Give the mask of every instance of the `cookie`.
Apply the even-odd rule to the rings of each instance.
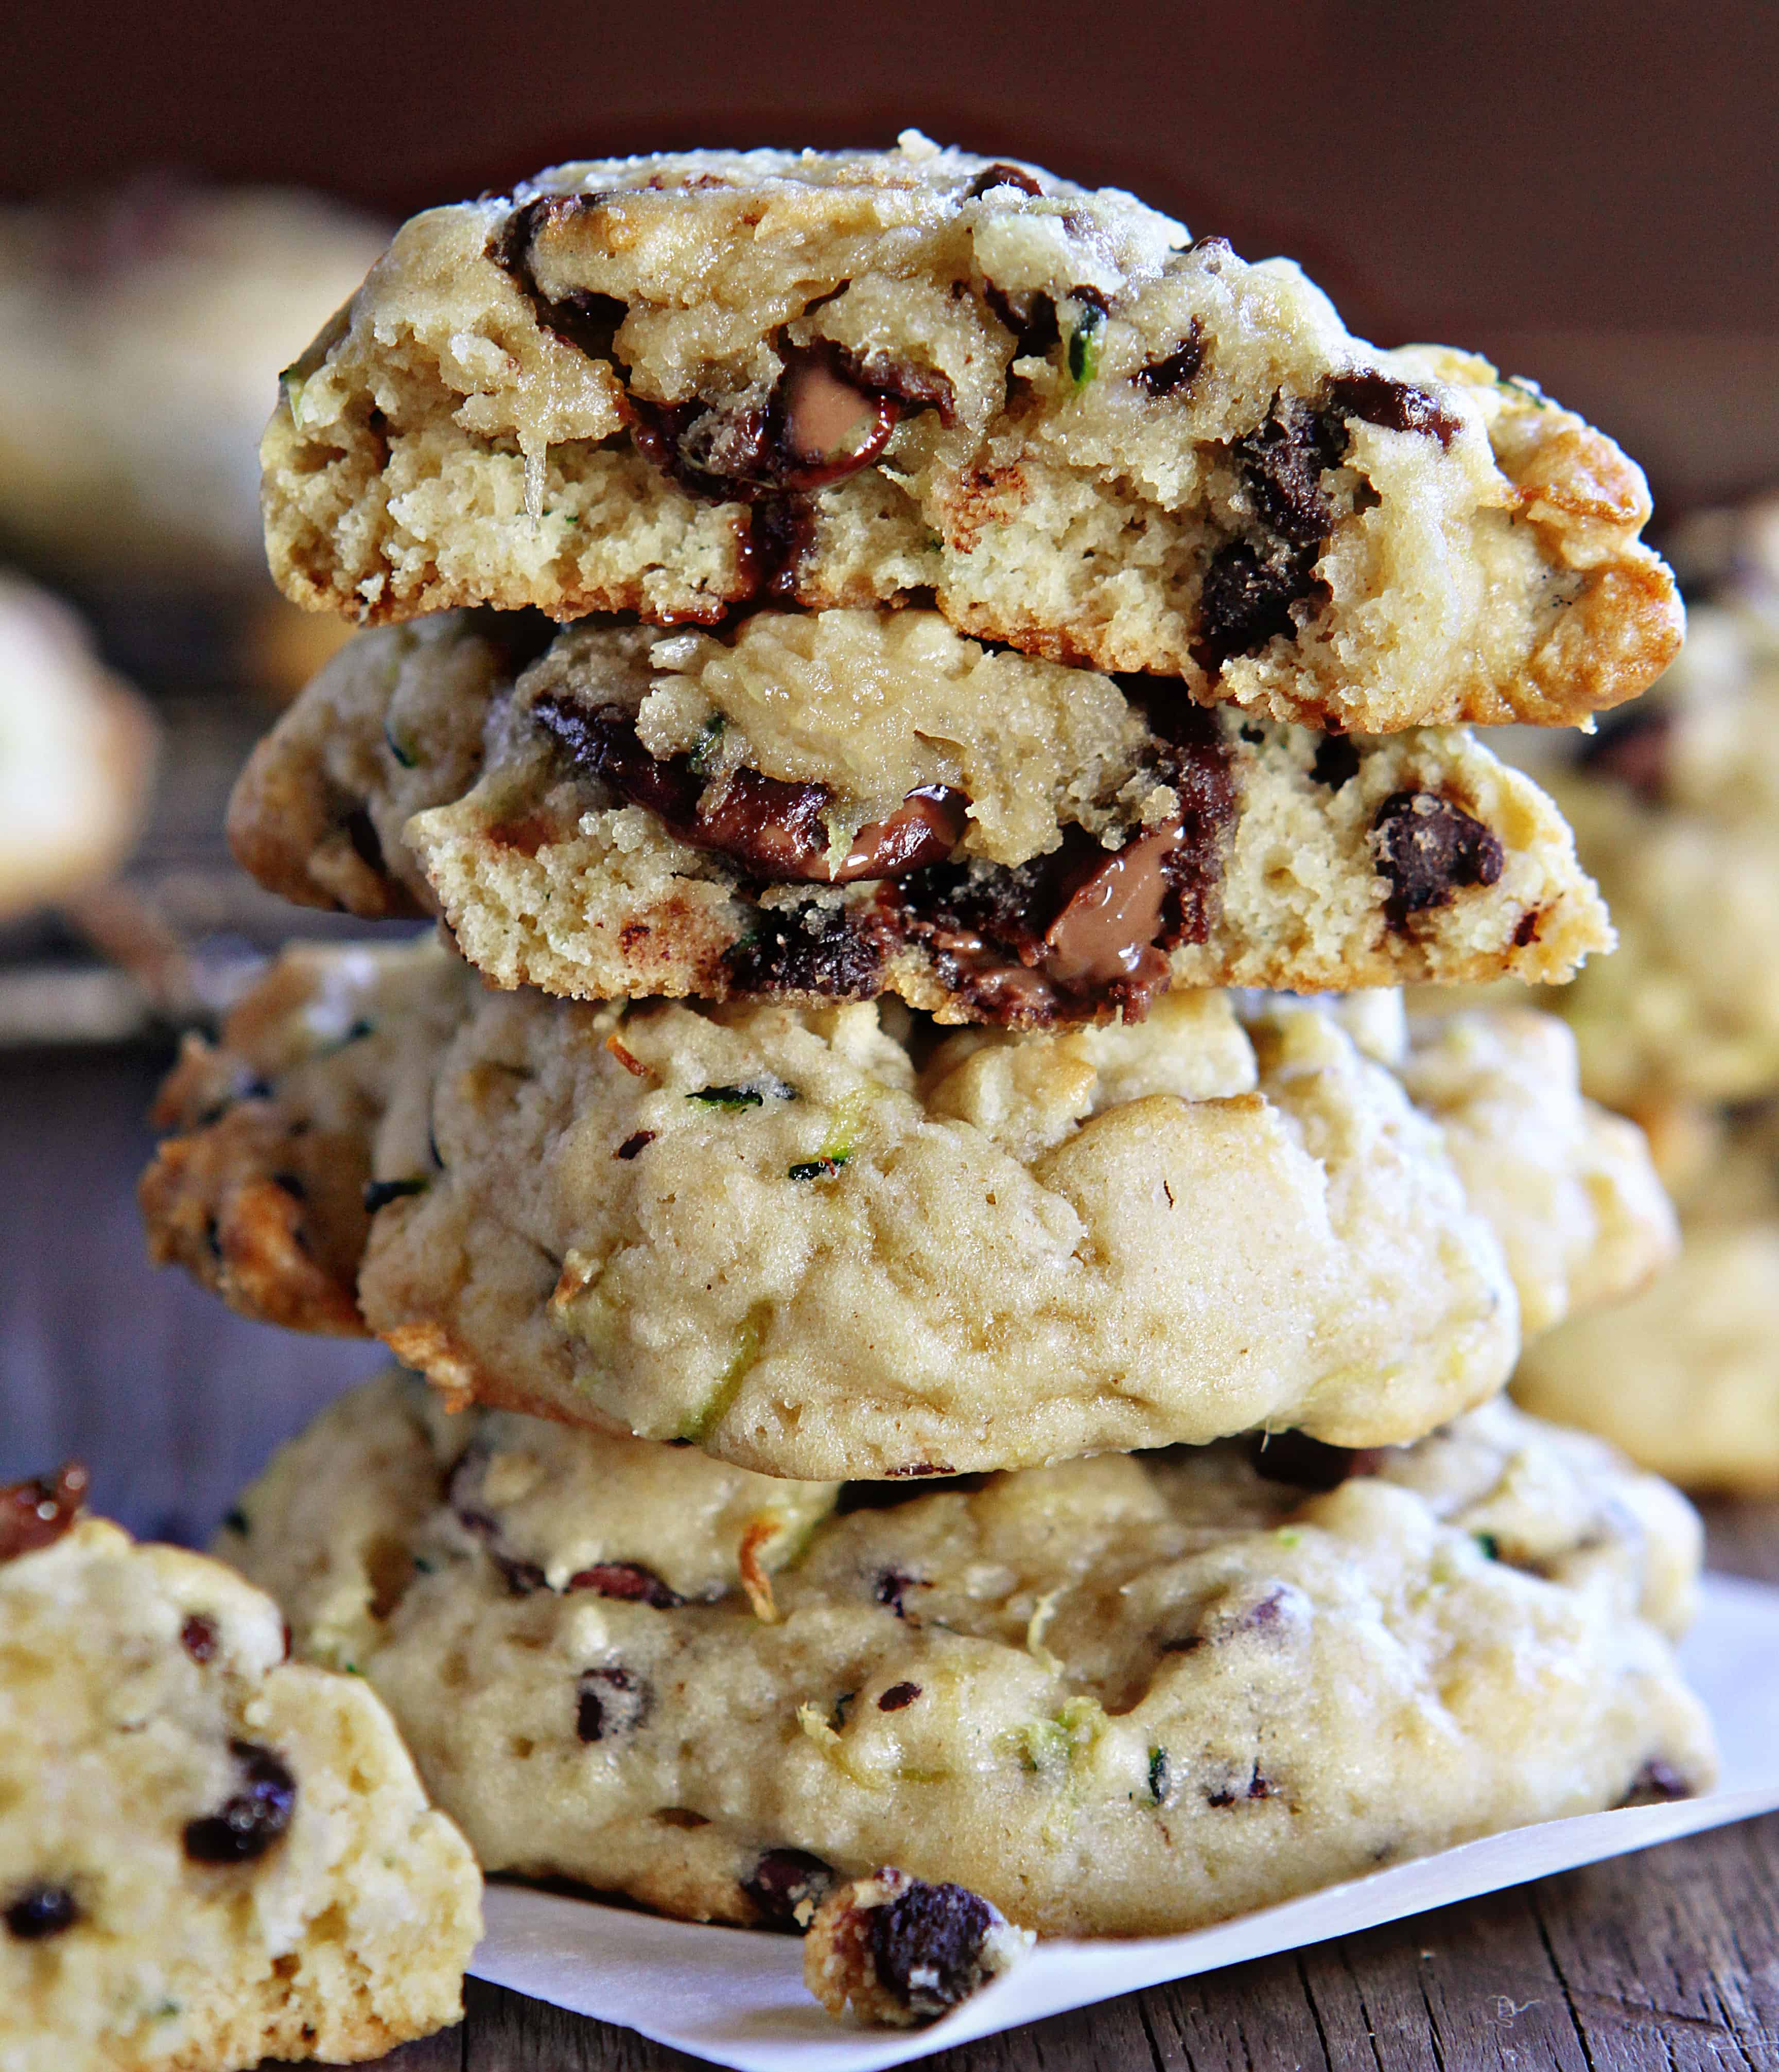
[[[392,1565],[357,1483],[369,1420],[435,1507],[418,1527],[404,1507],[384,1515],[385,1534],[411,1554],[411,1579],[360,1643],[360,1667],[397,1715],[424,1774],[490,1870],[570,1878],[679,1916],[804,1928],[833,1885],[895,1866],[914,1880],[958,1885],[1043,1934],[1173,1933],[1515,1823],[1704,1788],[1713,1773],[1709,1730],[1662,1636],[1685,1625],[1699,1555],[1698,1523],[1681,1498],[1595,1441],[1542,1425],[1497,1401],[1410,1449],[1355,1456],[1291,1437],[1085,1461],[945,1486],[849,1485],[764,1581],[662,1593],[609,1572],[626,1552],[645,1570],[657,1545],[607,1531],[634,1472],[652,1478],[644,1525],[674,1476],[694,1515],[722,1468],[692,1451],[641,1449],[518,1418],[502,1420],[468,1506],[422,1400],[388,1378],[322,1417],[241,1499],[245,1531],[224,1534],[218,1550],[275,1593],[327,1570],[336,1593],[367,1603]],[[525,1541],[540,1580],[505,1560],[509,1503],[530,1507],[579,1462],[576,1500],[549,1506],[569,1537],[554,1563],[545,1538]],[[591,1534],[608,1572],[572,1573]],[[280,1533],[292,1488],[303,1490],[303,1529]]]
[[[1620,933],[1617,954],[1599,960],[1552,1003],[1578,1032],[1589,1091],[1615,1107],[1640,1113],[1678,1099],[1744,1101],[1779,1088],[1779,624],[1748,607],[1695,609],[1686,652],[1649,699],[1583,739],[1566,767],[1540,773],[1573,827],[1583,863],[1598,877]]]
[[[264,585],[254,450],[284,363],[354,289],[384,240],[378,224],[313,195],[283,189],[208,189],[147,178],[103,196],[0,208],[0,528],[39,556],[85,577],[113,581],[154,573],[213,588],[220,574]]]
[[[1326,299],[1287,261],[1250,265],[1126,195],[937,147],[912,131],[887,153],[705,152],[563,166],[504,195],[426,212],[406,225],[350,304],[287,372],[262,450],[267,544],[275,577],[296,601],[378,623],[472,603],[709,623],[761,598],[813,608],[905,604],[929,594],[958,630],[1063,662],[1180,678],[1190,697],[1349,732],[1464,721],[1567,723],[1637,694],[1674,653],[1681,621],[1670,575],[1637,536],[1650,508],[1641,471],[1583,421],[1477,359],[1431,347],[1382,353],[1347,334]]]
[[[1638,1462],[1690,1487],[1748,1495],[1779,1495],[1779,1119],[1770,1108],[1738,1119],[1727,1143],[1681,1192],[1683,1241],[1678,1260],[1634,1299],[1573,1320],[1526,1350],[1513,1381],[1514,1392],[1526,1408],[1608,1437]]]
[[[460,962],[430,938],[410,948],[290,948],[227,1019],[220,1049],[191,1034],[158,1097],[151,1120],[169,1135],[138,1186],[150,1256],[159,1264],[178,1263],[244,1315],[288,1327],[333,1335],[362,1334],[355,1285],[373,1211],[390,1189],[427,1166],[431,1067],[463,1017],[474,980]]]
[[[1329,1009],[1213,993],[1166,995],[1143,1025],[1056,1034],[940,1033],[890,1008],[607,1009],[470,989],[446,1038],[450,960],[430,948],[408,954],[434,974],[439,1019],[410,1039],[364,994],[350,1011],[385,1030],[396,1079],[387,1120],[363,1116],[356,1161],[373,1211],[356,1296],[369,1325],[451,1394],[698,1444],[751,1468],[820,1478],[981,1468],[1288,1422],[1354,1445],[1413,1437],[1501,1384],[1519,1339],[1513,1271],[1541,1324],[1569,1301],[1634,1288],[1672,1247],[1671,1223],[1636,1133],[1583,1107],[1562,1033],[1406,1034],[1394,996],[1367,995]],[[266,1132],[267,1151],[233,1170],[235,1194],[289,1211],[267,1166],[340,1108],[333,1074],[360,1100],[370,1051],[353,1044],[277,1075],[280,1013],[295,1013],[331,961],[313,952],[242,1010],[234,1049],[194,1051],[163,1104],[175,1136],[142,1184],[152,1249],[217,1278],[208,1229],[231,1261],[229,1199],[208,1182],[249,1128]],[[327,1240],[314,1228],[288,1251],[298,1286]],[[1415,1109],[1393,1068],[1420,1073],[1440,1123]],[[259,1313],[292,1309],[274,1279]]]
[[[117,870],[134,845],[148,808],[158,730],[147,705],[133,689],[102,666],[81,624],[59,601],[20,580],[0,574],[0,921],[86,889]]]
[[[272,889],[370,915],[411,910],[430,886],[466,955],[497,982],[578,997],[868,997],[889,991],[942,1020],[1030,1026],[1141,1011],[1167,985],[1242,984],[1302,991],[1426,980],[1560,980],[1612,939],[1603,906],[1575,865],[1567,828],[1534,786],[1457,729],[1344,739],[1192,705],[1159,679],[1114,680],[967,640],[933,611],[756,614],[727,637],[605,627],[565,632],[507,693],[495,690],[501,618],[529,632],[535,615],[452,615],[362,635],[261,745],[236,789],[229,821],[237,856]]]
[[[425,1795],[385,1708],[364,1682],[284,1663],[288,1638],[279,1610],[220,1563],[169,1547],[136,1546],[113,1525],[77,1516],[80,1486],[67,1472],[57,1481],[0,1492],[0,2062],[15,2072],[218,2072],[274,2058],[361,2061],[459,2018],[461,1977],[480,1931],[480,1877],[463,1839]]]
[[[1573,1034],[1554,1017],[1519,1006],[1409,1018],[1397,1071],[1409,1098],[1437,1123],[1470,1199],[1499,1236],[1518,1293],[1522,1331],[1530,1340],[1575,1312],[1590,1310],[1634,1294],[1674,1260],[1679,1242],[1673,1209],[1653,1163],[1648,1140],[1639,1126],[1577,1096],[1578,1061]]]

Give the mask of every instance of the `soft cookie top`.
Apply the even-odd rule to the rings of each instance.
[[[957,628],[1054,659],[1180,677],[1201,702],[1230,701],[1275,717],[1372,732],[1452,720],[1569,724],[1641,692],[1678,646],[1681,610],[1666,567],[1637,537],[1649,508],[1640,471],[1583,421],[1475,358],[1435,347],[1382,352],[1348,334],[1328,300],[1286,261],[1250,265],[1118,191],[1085,192],[1041,171],[941,150],[912,132],[886,154],[701,153],[563,166],[504,195],[426,212],[406,224],[358,293],[287,373],[262,452],[271,565],[294,599],[378,621],[472,603],[709,623],[761,596],[809,606],[897,603],[929,593]]]

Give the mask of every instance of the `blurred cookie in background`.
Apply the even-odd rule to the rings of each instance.
[[[0,574],[0,922],[83,892],[117,871],[139,834],[150,796],[158,730],[146,704],[126,683],[102,665],[84,629],[72,611],[22,579]]]
[[[1575,1031],[1587,1092],[1640,1121],[1681,1216],[1682,1245],[1678,1261],[1631,1301],[1572,1320],[1526,1347],[1513,1386],[1527,1408],[1608,1436],[1644,1465],[1699,1490],[1779,1494],[1779,495],[1691,515],[1667,542],[1691,602],[1684,652],[1637,706],[1606,716],[1590,738],[1529,742],[1522,729],[1502,745],[1511,759],[1534,769],[1571,822],[1583,864],[1597,878],[1620,935],[1616,953],[1593,961],[1574,983],[1536,996]]]
[[[1720,1121],[1698,1112],[1677,1118],[1653,1137],[1681,1211],[1683,1240],[1679,1259],[1633,1300],[1575,1317],[1526,1347],[1514,1381],[1516,1399],[1538,1415],[1583,1427],[1612,1439],[1640,1462],[1694,1489],[1747,1495],[1779,1495],[1779,1107],[1771,1103]]]
[[[292,189],[205,187],[158,175],[103,195],[72,195],[0,209],[0,529],[19,560],[74,590],[95,615],[107,650],[150,679],[248,677],[282,696],[294,691],[338,641],[332,627],[284,606],[266,576],[258,506],[258,440],[276,398],[278,371],[355,290],[385,241],[381,226],[330,201]]]

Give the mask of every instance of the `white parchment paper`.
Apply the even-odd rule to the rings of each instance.
[[[489,1888],[487,1933],[471,1967],[478,1977],[616,2024],[738,2072],[874,2072],[985,2035],[1147,1986],[1303,1946],[1779,1807],[1779,1589],[1715,1575],[1707,1578],[1699,1620],[1682,1653],[1690,1679],[1714,1713],[1723,1766],[1719,1787],[1706,1799],[1587,1815],[1517,1829],[1188,1934],[1131,1942],[1041,1942],[1027,1962],[933,2028],[913,2032],[868,2032],[837,2025],[809,1997],[801,1982],[801,1944],[794,1938],[683,1923],[512,1886]]]

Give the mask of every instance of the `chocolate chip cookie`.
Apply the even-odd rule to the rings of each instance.
[[[746,1504],[723,1499],[734,1553],[674,1583],[647,1523],[677,1478],[690,1513],[710,1516],[710,1461],[506,1417],[441,1458],[420,1389],[386,1379],[321,1418],[241,1499],[245,1526],[218,1548],[274,1594],[290,1587],[297,1651],[311,1644],[301,1593],[326,1568],[338,1597],[383,1605],[356,1642],[360,1667],[399,1719],[422,1772],[490,1869],[568,1877],[681,1916],[802,1930],[835,1886],[893,1864],[915,1881],[961,1886],[1022,1925],[1049,1934],[1172,1933],[1514,1823],[1704,1788],[1713,1773],[1709,1729],[1662,1637],[1685,1625],[1699,1555],[1698,1523],[1682,1499],[1600,1445],[1492,1404],[1415,1447],[1355,1455],[1290,1434],[935,1484],[848,1484],[795,1537],[794,1550],[750,1576]],[[387,1541],[409,1556],[399,1580],[359,1480],[365,1427],[432,1507],[418,1524],[405,1503],[381,1515]],[[302,1527],[279,1527],[300,1490]]]
[[[406,224],[352,302],[288,371],[262,451],[270,563],[292,598],[375,623],[474,603],[706,624],[761,599],[809,607],[903,605],[927,598],[961,631],[1060,661],[1180,679],[1188,697],[1350,732],[1462,721],[1570,723],[1637,694],[1674,654],[1681,619],[1670,574],[1637,536],[1650,508],[1640,471],[1582,420],[1478,359],[1431,347],[1382,352],[1349,335],[1324,298],[1287,261],[1251,265],[1118,191],[1086,191],[1040,170],[941,150],[912,131],[884,153],[703,152],[562,166],[506,195],[426,212]]]
[[[266,1314],[295,1312],[276,1270],[262,1293],[240,1266],[233,1202],[270,1202],[291,1228],[314,1213],[278,1182],[285,1147],[353,1102],[364,1196],[277,1253],[300,1290],[333,1230],[341,1239],[336,1291],[402,1354],[452,1394],[699,1444],[746,1466],[797,1475],[909,1474],[1048,1457],[1292,1421],[1356,1445],[1413,1437],[1500,1384],[1518,1346],[1514,1276],[1540,1326],[1570,1304],[1637,1286],[1672,1244],[1671,1223],[1638,1135],[1580,1102],[1566,1038],[1536,1018],[1476,1017],[1406,1030],[1394,996],[1371,993],[1322,1007],[1215,992],[1167,994],[1143,1025],[1027,1034],[941,1031],[888,1005],[826,1009],[603,1006],[453,989],[452,960],[428,948],[389,972],[392,997],[439,989],[413,1030],[365,993],[332,988],[339,1010],[381,1031],[389,1078],[376,1097],[373,1033],[313,1051],[311,993],[327,989],[328,956],[304,952],[241,1009],[240,1049],[193,1050],[163,1104],[176,1135],[142,1186],[153,1243]],[[289,1072],[276,1071],[283,1017],[295,1022]]]
[[[385,1707],[365,1683],[285,1662],[288,1636],[278,1609],[228,1567],[170,1547],[136,1546],[113,1525],[80,1516],[78,1471],[0,1492],[0,2058],[11,2072],[224,2072],[272,2058],[360,2061],[459,2018],[461,1976],[480,1931],[480,1877],[463,1838],[426,1799]]]
[[[236,853],[274,890],[375,916],[438,902],[465,953],[495,980],[579,997],[861,998],[889,991],[945,1021],[1027,1026],[1140,1013],[1164,986],[1242,984],[1303,991],[1427,980],[1561,980],[1613,938],[1561,820],[1534,785],[1458,729],[1345,738],[1197,707],[1159,678],[1110,678],[967,640],[931,610],[757,613],[726,636],[604,627],[565,632],[511,684],[511,654],[547,624],[534,615],[457,614],[360,636],[255,752],[230,808]]]

